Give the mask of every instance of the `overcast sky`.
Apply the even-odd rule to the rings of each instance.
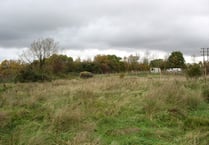
[[[205,47],[209,47],[209,0],[0,0],[0,61],[4,59],[12,59],[17,58],[22,51],[30,46],[33,41],[42,38],[50,37],[59,42],[60,46],[65,49],[66,54],[72,56],[91,57],[97,53],[115,53],[119,55],[128,55],[131,53],[139,53],[149,51],[153,53],[157,56],[175,51],[182,51],[186,56],[200,55],[200,48]]]

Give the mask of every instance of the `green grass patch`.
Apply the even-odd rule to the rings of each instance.
[[[15,144],[20,145],[34,144],[43,145],[47,144],[52,145],[83,145],[85,144],[98,145],[182,145],[195,144],[208,145],[209,140],[209,104],[205,98],[204,89],[205,83],[201,81],[186,80],[183,76],[146,75],[138,77],[137,75],[126,75],[122,79],[117,75],[101,75],[88,79],[71,78],[64,80],[55,80],[51,82],[15,84],[9,83],[5,89],[3,85],[0,86],[0,144],[7,145]]]

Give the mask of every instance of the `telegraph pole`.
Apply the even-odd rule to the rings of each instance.
[[[207,64],[209,61],[209,48],[207,48]]]

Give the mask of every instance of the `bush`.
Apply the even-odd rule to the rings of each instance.
[[[48,75],[43,73],[37,72],[30,68],[26,68],[22,70],[21,70],[19,74],[16,76],[15,81],[16,82],[32,82],[45,81],[49,81],[51,80],[49,76]]]
[[[201,68],[199,64],[195,64],[188,66],[188,67],[186,71],[187,76],[191,78],[197,78],[201,76],[202,74]]]
[[[80,73],[80,78],[92,78],[93,76],[94,75],[90,72],[86,71]]]

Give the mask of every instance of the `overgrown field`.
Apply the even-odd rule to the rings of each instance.
[[[123,78],[111,75],[109,76],[96,76],[90,79],[85,79],[57,80],[51,82],[39,83],[20,83],[14,84],[10,83],[5,85],[0,84],[0,144],[3,145],[209,145],[209,104],[206,100],[209,99],[209,84],[205,84],[203,80],[187,80],[183,77],[179,76],[162,76],[160,79],[159,76],[145,76],[141,77],[135,76],[126,76]]]

